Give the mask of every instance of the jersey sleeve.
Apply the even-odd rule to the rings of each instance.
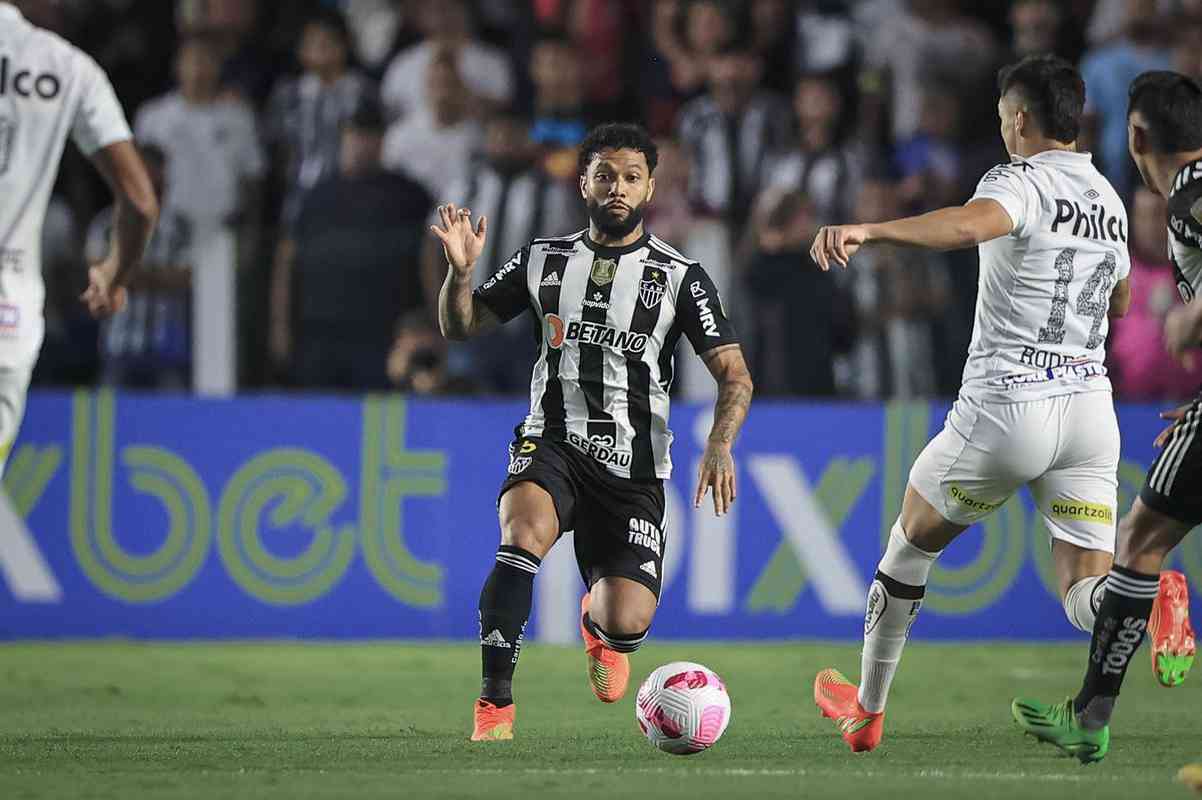
[[[477,299],[503,322],[509,322],[531,306],[527,280],[527,268],[529,260],[529,244],[516,253],[474,291],[473,296]]]
[[[127,120],[110,81],[98,64],[89,57],[80,56],[81,82],[80,101],[73,120],[71,132],[72,139],[84,155],[89,157],[98,150],[119,141],[133,139]]]
[[[676,324],[689,340],[698,356],[718,346],[739,343],[733,324],[727,316],[717,288],[700,264],[693,263],[687,270],[676,300]]]
[[[1022,174],[1025,167],[1021,164],[1004,164],[993,167],[981,179],[970,201],[980,199],[991,199],[1002,205],[1013,223],[1012,233],[1018,236],[1025,235],[1027,224],[1036,216],[1031,210],[1031,187]]]

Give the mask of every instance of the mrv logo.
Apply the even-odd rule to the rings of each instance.
[[[720,336],[713,312],[709,306],[709,298],[706,290],[699,281],[694,281],[690,286],[690,292],[695,301],[702,327],[706,336],[716,338]]]

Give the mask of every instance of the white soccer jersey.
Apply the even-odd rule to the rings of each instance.
[[[115,142],[132,138],[125,116],[106,75],[92,58],[56,35],[33,26],[10,3],[0,2],[0,198],[0,336],[0,367],[29,368],[36,359],[43,335],[44,287],[41,270],[40,240],[43,222],[68,134],[86,156]]]
[[[1053,150],[992,168],[982,179],[972,199],[989,198],[1001,203],[1015,224],[1012,233],[980,245],[980,275],[973,333],[961,393],[977,399],[1007,402],[1026,401],[1086,391],[1111,390],[1104,363],[1110,296],[1115,285],[1130,273],[1125,206],[1109,182],[1093,167],[1090,154]]]

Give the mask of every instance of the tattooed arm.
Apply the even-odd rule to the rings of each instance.
[[[753,392],[753,384],[739,344],[732,344],[714,348],[702,354],[702,359],[719,385],[719,393],[715,406],[713,424],[700,465],[698,484],[694,500],[695,507],[699,507],[707,491],[712,490],[715,513],[720,516],[728,512],[736,496],[736,483],[735,468],[731,449],[748,412]]]

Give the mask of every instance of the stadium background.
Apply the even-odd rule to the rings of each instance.
[[[164,222],[145,271],[178,276],[141,287],[142,311],[101,329],[89,323],[75,299],[85,264],[106,236],[102,186],[75,152],[67,154],[46,226],[47,340],[6,485],[29,529],[6,534],[0,636],[471,637],[475,597],[496,533],[493,503],[509,436],[526,392],[531,354],[524,322],[485,342],[449,346],[437,335],[430,312],[442,256],[425,230],[433,201],[454,201],[491,216],[494,264],[531,236],[566,233],[581,224],[571,148],[594,121],[641,120],[660,137],[663,155],[648,225],[710,268],[746,338],[759,397],[738,450],[744,492],[734,515],[723,521],[684,505],[713,383],[683,343],[673,425],[678,430],[669,582],[655,635],[855,638],[863,589],[899,500],[908,466],[955,391],[971,327],[977,254],[874,249],[844,273],[821,275],[804,253],[816,224],[916,212],[967,198],[984,167],[1003,159],[991,88],[996,67],[1029,52],[1055,51],[1082,64],[1090,103],[1083,143],[1130,203],[1135,306],[1111,335],[1111,364],[1120,401],[1163,404],[1185,397],[1197,383],[1163,356],[1158,322],[1173,301],[1160,201],[1141,189],[1115,131],[1125,127],[1125,85],[1141,69],[1161,66],[1202,73],[1200,2],[814,2],[694,0],[485,2],[44,2],[29,3],[30,17],[83,45],[110,73],[141,143],[164,159]],[[1048,591],[1046,536],[1026,500],[1015,500],[941,562],[919,637],[1071,637]],[[571,641],[576,580],[565,545],[542,572],[534,630],[545,641]],[[1157,428],[1153,405],[1123,405],[1123,509],[1137,484]],[[339,160],[345,130],[365,136],[367,159]],[[1187,549],[1177,557],[1198,587],[1202,553]],[[390,204],[362,207],[383,171]]]

